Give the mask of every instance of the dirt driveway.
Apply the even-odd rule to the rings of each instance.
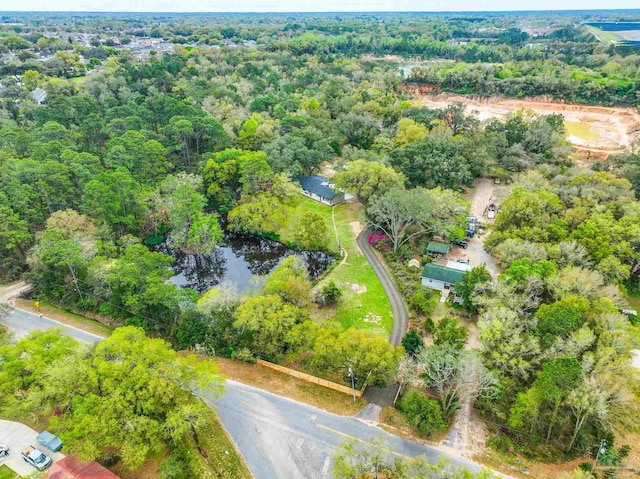
[[[36,469],[24,461],[21,455],[21,451],[30,445],[35,447],[46,454],[52,459],[54,463],[65,457],[63,453],[57,452],[53,453],[37,443],[37,432],[24,424],[12,421],[0,420],[0,444],[7,446],[10,452],[9,457],[5,459],[4,464],[10,468],[20,476],[27,476],[36,472]]]
[[[485,212],[489,204],[494,203],[499,207],[504,200],[508,195],[510,190],[508,186],[495,184],[493,180],[484,178],[479,178],[473,181],[474,188],[467,195],[464,199],[471,203],[470,210],[470,216],[475,216],[483,225],[490,226],[494,221],[486,217]],[[454,247],[449,255],[448,259],[469,259],[472,266],[478,266],[484,263],[492,277],[496,277],[501,272],[494,259],[484,248],[483,244],[487,234],[486,232],[482,235],[476,235],[469,240],[467,249]]]

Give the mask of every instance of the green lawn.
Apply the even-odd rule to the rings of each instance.
[[[87,79],[87,77],[85,76],[78,76],[80,77],[75,77],[71,78],[71,81],[74,83],[79,84],[84,83]]]
[[[322,216],[327,227],[330,241],[329,246],[330,250],[336,253],[338,252],[338,247],[336,237],[333,226],[332,217],[332,207],[325,205],[301,195],[297,195],[293,201],[288,205],[286,215],[287,218],[286,223],[278,233],[282,241],[291,243],[295,242],[295,234],[296,228],[301,216],[307,212],[313,212]]]
[[[0,479],[14,479],[18,477],[16,473],[7,466],[6,465],[2,465],[1,467],[0,465]]]
[[[343,203],[335,207],[335,221],[340,245],[349,253],[346,262],[337,266],[320,282],[319,286],[332,279],[340,288],[344,294],[335,307],[313,308],[311,312],[313,318],[319,321],[337,321],[346,329],[352,326],[359,328],[372,330],[388,337],[392,329],[393,319],[391,308],[383,288],[369,264],[359,250],[356,240],[357,235],[355,227],[364,223],[364,209],[348,203]],[[313,211],[322,215],[330,233],[330,250],[338,252],[338,242],[333,225],[332,208],[301,195],[293,201],[287,214],[287,223],[279,232],[282,241],[292,241],[298,219],[304,212]]]
[[[621,37],[616,34],[615,32],[605,31],[593,26],[588,26],[596,35],[601,41],[606,42],[611,42],[611,43],[620,41]]]

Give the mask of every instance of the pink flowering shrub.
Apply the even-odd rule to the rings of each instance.
[[[368,243],[374,247],[385,250],[389,249],[390,245],[389,243],[390,239],[386,234],[378,232],[371,234],[368,238]]]

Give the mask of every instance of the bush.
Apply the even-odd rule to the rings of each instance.
[[[405,413],[409,424],[416,427],[420,433],[426,436],[445,430],[446,426],[443,417],[441,408],[438,402],[423,395],[416,391],[411,391],[399,402],[399,409]]]
[[[415,329],[410,329],[405,335],[402,340],[401,344],[409,356],[415,357],[420,350],[425,346],[423,341]]]
[[[159,470],[158,477],[160,479],[188,479],[195,476],[192,475],[192,470],[189,459],[185,452],[179,449],[173,451],[161,465]]]
[[[435,324],[432,318],[428,317],[423,321],[422,326],[423,330],[427,333],[432,335],[435,330]]]
[[[99,457],[96,461],[106,468],[108,468],[115,466],[120,460],[122,456],[118,453],[109,453]]]
[[[342,295],[342,291],[340,289],[333,280],[332,280],[322,287],[316,296],[315,302],[320,305],[325,305],[337,303],[339,299]]]
[[[433,332],[434,340],[434,344],[439,345],[451,345],[461,350],[467,342],[468,334],[467,328],[463,326],[458,326],[458,318],[445,317],[435,326],[435,330]]]
[[[432,291],[424,287],[420,287],[413,295],[410,300],[410,307],[418,314],[424,316],[428,316],[435,307],[438,301],[438,297],[432,293]]]
[[[250,363],[256,363],[256,359],[250,349],[245,347],[231,353],[231,358]]]

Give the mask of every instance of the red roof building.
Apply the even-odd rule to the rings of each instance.
[[[74,455],[69,455],[54,464],[47,472],[46,479],[120,479],[118,476],[94,461],[88,462],[81,461]]]

